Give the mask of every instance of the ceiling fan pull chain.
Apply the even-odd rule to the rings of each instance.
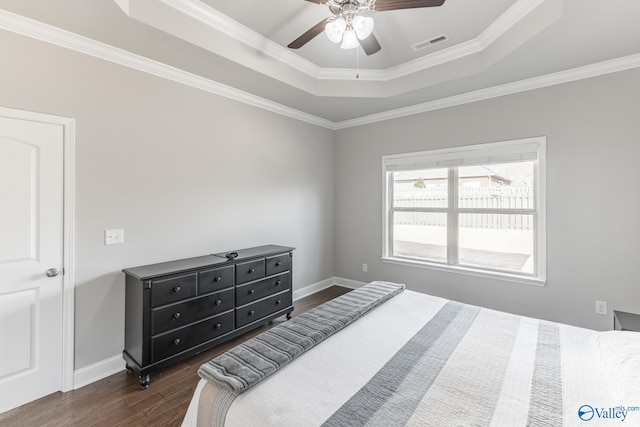
[[[359,50],[360,49],[356,48],[356,79],[359,79]]]

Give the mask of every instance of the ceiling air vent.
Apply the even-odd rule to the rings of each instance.
[[[411,46],[415,51],[418,51],[426,48],[438,43],[448,40],[448,36],[446,34],[442,34],[444,35],[441,35],[425,41],[419,42]]]

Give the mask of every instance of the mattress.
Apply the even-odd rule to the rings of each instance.
[[[625,421],[627,425],[640,425],[640,384],[636,380],[640,367],[640,333],[601,332],[501,312],[405,290],[360,317],[252,386],[235,391],[223,382],[200,380],[183,422],[183,426],[457,426],[567,426]]]

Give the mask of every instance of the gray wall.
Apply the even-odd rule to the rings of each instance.
[[[611,328],[611,316],[594,315],[594,299],[608,300],[610,313],[614,308],[640,312],[640,288],[636,282],[640,256],[638,212],[640,207],[635,184],[640,181],[640,156],[637,84],[640,70],[629,71],[395,120],[333,132],[30,39],[3,32],[0,36],[0,106],[71,117],[77,119],[76,340],[76,369],[119,355],[123,345],[124,311],[124,285],[122,268],[267,243],[296,246],[294,285],[295,289],[336,276],[362,281],[380,279],[404,282],[412,289],[484,306],[599,329]],[[381,263],[381,155],[544,135],[548,136],[548,237],[548,287],[539,287]],[[125,228],[125,244],[110,246],[103,245],[104,229]],[[363,261],[369,264],[369,273],[360,271]]]
[[[638,273],[640,262],[640,198],[637,187],[640,180],[640,119],[639,70],[633,70],[384,122],[337,131],[336,151],[336,276],[367,282],[376,279],[403,282],[411,289],[496,309],[597,329],[611,329],[613,308],[640,312],[640,279]],[[539,287],[386,263],[382,263],[381,159],[383,155],[522,138],[547,135],[547,287]],[[608,301],[609,313],[606,317],[594,313],[596,299]],[[368,273],[362,273],[362,263],[368,263]]]
[[[123,268],[270,243],[296,246],[294,258],[294,289],[333,277],[334,223],[334,132],[96,59],[10,33],[0,32],[0,106],[75,118],[77,127],[76,214],[76,369],[119,355],[124,341],[124,283]],[[104,246],[104,229],[125,228],[125,244]]]

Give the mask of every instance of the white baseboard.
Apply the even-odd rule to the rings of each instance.
[[[114,374],[124,370],[126,364],[121,354],[112,357],[80,369],[74,371],[74,380],[73,389],[78,389],[85,386]]]
[[[338,277],[333,277],[326,279],[293,291],[293,300],[295,301],[326,289],[332,286],[340,286],[355,289],[364,285],[367,283]]]
[[[74,371],[74,376],[73,389],[77,389],[85,386],[119,372],[125,370],[125,362],[121,355],[117,355],[112,357],[80,369]],[[341,286],[353,289],[363,286],[366,283],[338,277],[332,277],[327,279],[323,280],[293,291],[293,300],[295,301],[333,286]]]
[[[334,278],[330,278],[311,284],[299,289],[295,289],[293,292],[293,300],[295,301],[313,294],[328,288],[335,285]]]
[[[352,289],[356,289],[365,285],[368,282],[362,282],[344,278],[338,277],[334,277],[333,280],[334,281],[334,285],[339,286],[346,287]]]

